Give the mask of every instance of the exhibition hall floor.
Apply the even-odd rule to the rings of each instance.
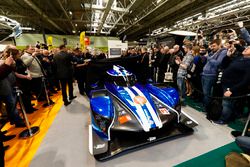
[[[29,166],[34,167],[114,167],[129,167],[133,166],[140,167],[150,167],[154,166],[161,167],[167,167],[176,165],[193,158],[234,141],[234,139],[230,134],[232,129],[226,126],[221,126],[213,124],[206,119],[204,114],[195,110],[188,106],[183,108],[184,111],[188,113],[199,122],[199,126],[196,127],[193,135],[191,135],[164,142],[134,151],[104,162],[98,162],[89,154],[88,147],[88,125],[90,120],[89,117],[89,103],[87,98],[76,93],[77,97],[70,105],[66,107],[62,105],[61,109],[59,111],[36,153],[35,153]]]

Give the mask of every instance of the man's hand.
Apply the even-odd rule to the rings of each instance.
[[[225,97],[230,97],[232,94],[233,93],[229,90],[227,90],[224,94]]]
[[[34,57],[38,55],[37,54],[39,53],[36,52],[32,53],[33,58]]]
[[[240,28],[243,28],[244,25],[242,21],[241,21],[237,23]]]
[[[14,63],[14,60],[12,56],[10,56],[5,60],[5,64],[10,66],[11,65]]]
[[[32,78],[30,74],[29,73],[26,77],[26,79],[31,80],[32,80]]]
[[[232,43],[232,46],[228,49],[227,54],[228,57],[232,56],[233,54],[236,50],[236,49]]]
[[[180,64],[180,60],[176,59],[175,62],[178,66]]]

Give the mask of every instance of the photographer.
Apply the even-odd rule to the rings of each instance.
[[[244,47],[240,45],[239,41],[231,40],[228,42],[227,51],[227,57],[226,55],[222,61],[220,68],[223,70],[225,70],[229,65],[232,61],[237,60],[237,59],[242,57],[243,56],[242,53],[243,52],[245,48]]]
[[[240,27],[241,34],[243,39],[247,42],[248,45],[250,45],[250,37],[249,33],[245,27],[244,26],[243,22],[238,22],[238,26]]]
[[[186,91],[185,84],[185,80],[187,76],[187,69],[188,69],[190,65],[193,60],[192,49],[192,44],[190,43],[183,46],[183,47],[186,54],[181,61],[181,58],[178,56],[177,56],[175,61],[178,66],[179,66],[177,74],[177,84],[180,96],[181,104],[181,105],[185,106],[185,96],[186,98],[185,91]]]
[[[11,124],[15,124],[16,127],[25,127],[25,124],[19,115],[19,114],[16,108],[16,98],[14,94],[14,90],[13,89],[15,85],[16,79],[14,72],[11,72],[4,78],[0,81],[0,101],[1,101],[5,102],[7,111],[8,119],[9,119]],[[8,46],[7,46],[2,56],[2,60],[1,65],[2,66],[4,62],[4,60],[6,61],[11,55],[11,57],[15,57],[18,55],[13,55],[19,52],[14,52],[14,50],[16,50],[15,46],[11,45]],[[13,62],[12,65],[14,64]]]
[[[202,76],[202,86],[204,97],[203,101],[204,105],[205,112],[207,112],[211,99],[209,96],[212,96],[212,92],[215,82],[216,84],[218,69],[221,64],[222,61],[227,54],[227,50],[226,48],[222,48],[221,40],[220,39],[216,39],[211,42],[211,51],[208,55],[207,57],[207,61],[203,69]]]
[[[5,59],[4,64],[0,65],[0,80],[4,79],[5,78],[12,72],[12,68],[11,66],[14,62],[14,58],[13,60],[12,56],[10,56]],[[5,148],[3,144],[3,142],[9,140],[13,138],[14,137],[4,135],[4,133],[2,132],[0,132],[0,166],[4,166],[4,162]],[[14,136],[15,138],[15,135],[11,135]]]
[[[242,57],[238,55],[236,59],[232,60],[228,67],[224,70],[221,81],[224,92],[224,97],[230,97],[241,96],[245,94],[246,94],[246,90],[247,90],[250,83],[250,74],[249,70],[250,64],[250,47],[247,47],[242,53],[243,57]],[[223,104],[223,108],[221,116],[219,120],[214,123],[221,124],[225,124],[229,122],[233,117],[234,120],[234,115],[237,115],[236,111],[240,109],[235,107],[237,101],[236,99],[232,99],[228,98],[230,99],[223,99],[222,106]],[[236,47],[232,46],[229,50],[229,54],[226,56],[229,57],[237,53]],[[230,52],[230,49],[231,49],[232,52]]]
[[[14,62],[14,58],[13,60],[12,56],[10,56],[6,58],[4,62],[5,63],[1,65],[0,68],[0,80],[4,79],[6,77],[12,72],[12,68],[11,66]]]

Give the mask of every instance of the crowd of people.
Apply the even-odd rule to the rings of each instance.
[[[203,111],[207,113],[209,112],[214,99],[220,99],[222,107],[220,118],[213,121],[217,124],[226,124],[238,117],[242,116],[245,103],[245,99],[249,101],[249,98],[246,97],[249,92],[250,78],[249,66],[250,60],[250,47],[248,47],[250,40],[249,32],[243,27],[241,29],[241,39],[232,38],[222,39],[215,39],[209,42],[208,46],[201,45],[195,41],[184,40],[182,48],[181,46],[176,44],[171,48],[168,46],[154,46],[151,51],[146,52],[146,47],[139,50],[131,49],[123,53],[123,57],[134,56],[139,56],[138,65],[138,80],[142,82],[144,81],[149,82],[151,81],[163,84],[168,66],[171,68],[173,85],[178,89],[181,103],[184,107],[186,104],[185,100],[187,96],[203,104]]]
[[[17,104],[18,100],[17,95],[18,90],[22,92],[20,95],[22,100],[22,103],[26,113],[30,114],[38,110],[32,103],[32,100],[36,100],[41,103],[48,104],[54,104],[50,97],[51,96],[61,90],[64,103],[65,106],[69,105],[72,100],[76,98],[73,94],[73,84],[74,78],[77,80],[80,94],[85,95],[85,76],[86,66],[90,59],[94,60],[107,58],[104,53],[96,55],[91,55],[88,50],[81,52],[80,48],[71,49],[67,49],[65,45],[62,45],[49,51],[48,48],[42,49],[37,45],[36,46],[29,45],[22,51],[18,50],[15,45],[8,45],[1,54],[0,67],[0,102],[5,104],[6,108],[7,119],[11,125],[15,125],[16,128],[25,127],[26,125],[21,115],[21,111],[17,110]],[[5,131],[0,133],[0,156],[4,154],[4,150],[9,147],[3,147],[2,142],[10,140],[15,137],[15,135],[7,136]],[[1,164],[5,163],[2,158],[0,158]],[[67,93],[67,87],[69,88]]]
[[[236,39],[228,38],[223,44],[221,39],[213,39],[207,46],[188,40],[183,41],[183,46],[176,44],[171,48],[168,46],[156,46],[152,48],[143,47],[138,49],[132,48],[122,52],[122,58],[131,57],[136,57],[136,74],[138,82],[145,83],[152,82],[161,83],[165,82],[165,77],[167,69],[171,69],[173,85],[178,89],[180,98],[181,105],[186,106],[185,98],[189,96],[198,102],[203,102],[203,111],[208,113],[214,96],[221,97],[222,110],[219,119],[213,122],[220,124],[225,124],[242,115],[244,104],[239,104],[245,94],[249,93],[250,77],[250,46],[250,37],[248,31],[244,28],[242,23],[239,23],[241,29],[242,39]],[[26,126],[16,107],[17,102],[15,89],[19,89],[23,92],[21,96],[26,113],[32,113],[37,110],[32,103],[32,99],[41,102],[53,104],[50,96],[61,90],[64,104],[67,107],[76,96],[73,93],[73,85],[74,79],[77,81],[80,94],[83,95],[88,94],[86,81],[88,76],[87,70],[90,63],[108,57],[103,53],[92,55],[87,48],[83,53],[78,47],[72,50],[63,45],[49,51],[48,48],[41,49],[39,44],[35,46],[29,45],[21,52],[13,45],[8,45],[1,54],[0,69],[0,101],[6,103],[7,116],[9,120],[17,128]],[[4,132],[0,132],[0,150],[4,150],[2,142],[12,139],[14,136],[6,136]],[[248,109],[250,103],[248,98]],[[0,151],[2,155],[5,153]]]

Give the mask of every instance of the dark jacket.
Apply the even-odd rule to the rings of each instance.
[[[246,41],[249,46],[250,44],[250,37],[249,33],[246,29],[245,27],[244,27],[240,29],[241,31],[242,38]]]
[[[247,89],[250,84],[250,58],[247,58],[244,57],[240,58],[231,62],[231,64],[227,67],[223,73],[222,80],[221,80],[223,88],[226,89],[226,88],[230,88],[230,92],[231,91],[233,96],[242,95]]]
[[[159,62],[159,66],[160,70],[164,71],[164,73],[167,69],[169,61],[171,55],[169,54],[162,54],[162,56]]]
[[[8,76],[12,71],[12,67],[8,65],[4,64],[3,63],[0,67],[0,80],[1,80]]]
[[[238,59],[243,57],[242,52],[244,51],[244,47],[243,47],[239,45],[235,45],[236,49],[234,53],[230,56],[225,56],[223,60],[222,61],[221,65],[220,66],[221,70],[223,70],[227,68],[230,64],[231,62]]]
[[[7,65],[3,64],[1,66],[0,64],[1,73],[0,74],[1,78],[0,83],[0,96],[6,96],[11,94],[13,90],[13,86],[14,86],[16,82],[16,78],[14,72],[11,70],[10,69],[11,67]],[[4,72],[5,74],[2,73]],[[1,70],[3,70],[2,72]]]
[[[143,53],[143,54],[139,56],[138,73],[137,77],[139,82],[146,83],[146,80],[149,79],[150,75],[149,60],[149,54],[147,53]]]
[[[11,94],[13,90],[13,86],[14,87],[16,82],[16,78],[14,72],[11,72],[8,76],[1,80],[0,81],[0,96],[7,96]]]
[[[56,68],[56,75],[58,79],[69,79],[73,78],[73,67],[72,62],[73,60],[73,56],[64,51],[62,51],[60,52],[54,56],[54,61]]]

